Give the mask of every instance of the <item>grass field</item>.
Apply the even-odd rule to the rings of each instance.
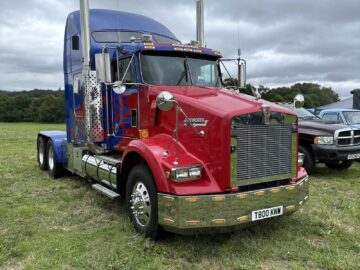
[[[51,180],[46,173],[37,168],[35,143],[38,130],[64,129],[64,125],[18,124],[8,124],[0,123],[0,170],[1,182],[0,195],[0,269],[355,269],[360,269],[360,163],[357,163],[347,171],[341,172],[332,171],[320,165],[317,173],[311,177],[310,199],[301,210],[291,216],[267,221],[247,229],[228,234],[216,235],[182,236],[173,235],[157,243],[152,242],[136,234],[127,218],[124,207],[117,201],[112,201],[95,192],[86,180],[76,176],[66,176],[58,180]]]

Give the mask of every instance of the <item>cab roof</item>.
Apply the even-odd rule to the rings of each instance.
[[[118,30],[139,31],[147,33],[154,33],[169,37],[178,40],[178,39],[167,27],[151,18],[141,15],[127,12],[111,10],[97,9],[90,9],[89,13],[90,17],[89,23],[90,25],[90,32],[102,30]],[[72,36],[81,32],[80,15],[80,11],[78,10],[73,12],[68,15],[65,34],[65,38],[71,38]]]
[[[90,33],[97,31],[128,31],[141,32],[145,34],[158,34],[175,40],[179,40],[167,27],[151,18],[142,15],[121,11],[98,9],[90,9],[89,14]],[[129,54],[132,51],[171,51],[198,54],[202,54],[210,56],[221,57],[221,53],[216,50],[183,44],[157,44],[152,42],[122,42],[120,46],[126,50]],[[65,31],[65,39],[70,39],[72,36],[81,34],[80,11],[76,10],[68,15]],[[100,52],[104,46],[104,43],[95,41],[93,37],[91,37],[91,42],[92,52]]]

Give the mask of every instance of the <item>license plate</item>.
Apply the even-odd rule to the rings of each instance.
[[[274,207],[252,211],[252,221],[255,221],[273,217],[282,215],[283,213],[283,206],[277,206],[275,207]]]
[[[348,160],[356,159],[360,159],[360,153],[358,154],[349,154],[348,156]]]

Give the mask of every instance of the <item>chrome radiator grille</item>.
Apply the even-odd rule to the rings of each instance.
[[[284,177],[291,177],[292,169],[292,159],[293,143],[292,128],[291,124],[280,125],[238,125],[236,128],[237,137],[236,135],[237,144],[236,149],[237,158],[236,163],[237,171],[236,176],[238,183],[245,182],[253,183],[271,181],[271,177],[276,177],[274,180],[284,179]],[[252,181],[245,181],[243,180],[251,180]]]

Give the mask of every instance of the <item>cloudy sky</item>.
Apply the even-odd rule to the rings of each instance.
[[[349,96],[352,89],[360,87],[360,0],[354,0],[236,0],[205,0],[205,39],[208,47],[220,49],[225,57],[235,57],[237,48],[241,47],[242,55],[248,62],[248,82],[257,85],[261,84],[270,87],[306,81],[315,82],[331,87],[343,97]],[[78,8],[79,0],[15,0],[9,1],[1,0],[0,5],[0,89],[9,90],[18,90],[38,88],[54,89],[63,88],[62,57],[64,28],[67,14]],[[195,39],[195,0],[158,0],[154,1],[144,0],[90,0],[90,7],[123,10],[149,16],[168,26],[183,43]]]

